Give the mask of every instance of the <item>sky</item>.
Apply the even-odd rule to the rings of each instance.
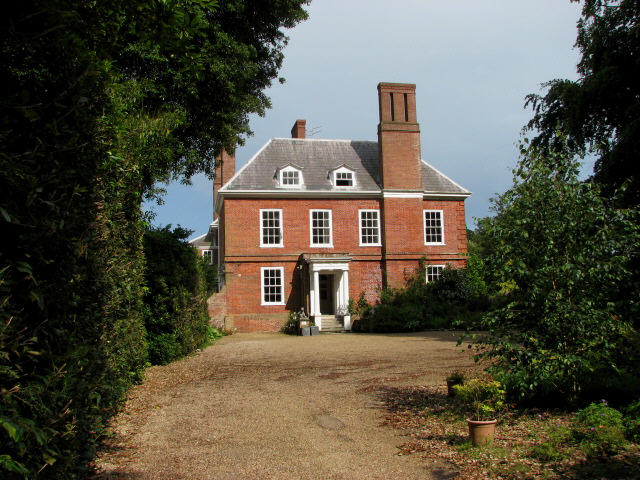
[[[490,215],[490,198],[507,190],[512,184],[512,170],[518,159],[517,143],[522,137],[522,128],[532,116],[531,109],[524,109],[526,94],[543,92],[541,84],[555,78],[575,79],[579,52],[574,46],[581,5],[564,0],[339,0],[314,0],[307,8],[310,18],[287,32],[289,39],[280,76],[287,80],[284,84],[275,83],[266,92],[273,104],[264,117],[250,116],[250,126],[254,133],[236,152],[236,170],[240,169],[270,138],[288,138],[295,119],[307,119],[307,126],[317,131],[312,138],[377,140],[378,111],[377,84],[381,82],[416,83],[417,115],[421,130],[422,158],[473,193],[465,202],[467,227],[474,228],[474,219]],[[193,177],[191,186],[174,183],[168,185],[163,205],[146,204],[145,208],[156,213],[154,225],[178,225],[193,230],[195,236],[206,232],[213,217],[212,182],[203,175]],[[585,172],[591,172],[592,165],[584,165]]]

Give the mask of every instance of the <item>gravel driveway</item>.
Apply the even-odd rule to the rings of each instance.
[[[97,463],[99,474],[94,479],[420,479],[440,478],[435,467],[414,456],[399,456],[396,446],[403,442],[401,432],[379,425],[386,410],[377,399],[376,390],[382,386],[442,384],[447,373],[455,367],[470,367],[473,362],[455,344],[455,335],[450,332],[426,332],[410,334],[371,335],[367,334],[327,334],[311,337],[295,337],[278,334],[238,334],[223,338],[199,354],[167,366],[148,368],[145,383],[133,388],[123,411],[113,422],[113,437],[100,453]]]

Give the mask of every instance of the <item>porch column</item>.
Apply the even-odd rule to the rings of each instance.
[[[312,292],[311,297],[312,313],[311,317],[319,328],[322,329],[321,320],[321,315],[319,297],[319,273],[317,270],[313,269],[311,292]]]
[[[345,269],[342,273],[342,285],[343,293],[344,305],[348,307],[349,301],[349,276],[348,278],[349,271]],[[344,329],[348,331],[351,330],[351,318],[349,313],[347,312],[344,317]]]
[[[310,286],[309,291],[310,298],[309,301],[309,317],[312,318],[316,315],[316,308],[315,304],[317,292],[316,291],[317,286],[315,280],[315,272],[310,268],[309,273],[310,280],[309,285]]]

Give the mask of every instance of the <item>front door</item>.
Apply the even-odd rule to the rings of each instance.
[[[320,313],[326,315],[334,315],[335,313],[333,295],[333,275],[323,274],[319,274],[319,287]]]

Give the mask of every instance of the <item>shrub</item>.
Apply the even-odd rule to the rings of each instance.
[[[617,410],[608,406],[603,399],[600,403],[592,403],[587,407],[577,412],[573,426],[574,436],[582,450],[589,456],[608,454],[615,454],[628,443],[624,436],[623,415]]]
[[[406,287],[401,289],[380,289],[378,304],[373,308],[367,305],[363,295],[359,298],[357,306],[351,308],[360,314],[360,318],[353,325],[353,331],[395,332],[450,328],[454,325],[459,328],[469,327],[471,322],[477,323],[477,319],[490,305],[487,297],[479,294],[487,289],[480,286],[481,278],[470,279],[469,270],[448,268],[443,271],[440,280],[425,283],[425,266],[423,261],[421,267],[415,275],[408,279]]]
[[[640,443],[640,400],[637,400],[629,405],[626,409],[626,414],[624,418],[626,434],[627,438],[636,443]]]
[[[298,331],[299,313],[294,311],[290,311],[287,322],[283,325],[281,329],[281,333],[292,335],[296,335]]]
[[[459,405],[465,413],[469,413],[471,420],[490,420],[495,419],[496,414],[505,408],[505,398],[506,394],[500,383],[494,380],[488,380],[477,378],[473,378],[463,384],[453,386],[454,392]]]
[[[179,227],[172,230],[170,226],[162,228],[148,229],[144,237],[144,246],[146,258],[146,271],[147,293],[145,297],[145,323],[149,345],[150,361],[155,364],[165,364],[192,352],[206,344],[208,340],[208,318],[206,300],[208,295],[203,264],[193,248],[186,241],[190,232]]]
[[[183,357],[183,350],[179,341],[174,333],[159,333],[151,337],[148,343],[149,361],[155,365],[165,365],[177,358]]]
[[[552,429],[549,433],[548,439],[539,444],[533,446],[530,450],[529,455],[540,460],[549,462],[562,460],[566,458],[570,455],[570,450],[573,443],[573,431],[566,426],[560,425]]]

